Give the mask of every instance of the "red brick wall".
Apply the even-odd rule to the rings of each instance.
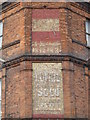
[[[88,69],[87,65],[86,60],[88,57],[88,51],[89,49],[85,46],[86,44],[85,33],[85,23],[86,17],[88,18],[90,17],[88,13],[83,10],[79,7],[73,6],[76,4],[70,5],[70,3],[12,3],[12,4],[6,7],[3,11],[2,15],[2,19],[4,24],[3,39],[3,58],[7,61],[3,67],[2,73],[1,78],[2,76],[2,118],[8,117],[19,118],[32,118],[33,114],[32,97],[32,62],[45,62],[62,62],[62,71],[63,85],[64,107],[64,117],[67,118],[77,118],[81,117],[86,118],[88,117]],[[45,10],[46,11],[50,10],[50,9],[58,11],[59,17],[59,27],[60,37],[58,37],[61,43],[61,54],[60,52],[58,59],[57,56],[53,57],[42,57],[42,58],[30,56],[31,55],[32,47],[33,34],[32,29],[32,17],[33,11],[31,8],[37,9],[41,11]],[[24,54],[29,54],[29,56],[28,57],[22,56]],[[40,15],[42,14],[38,14],[36,15]],[[46,14],[48,15],[47,11]],[[73,39],[74,41],[71,40]]]

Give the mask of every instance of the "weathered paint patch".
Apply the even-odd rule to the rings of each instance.
[[[55,42],[60,41],[60,32],[58,31],[52,31],[50,32],[32,32],[32,40],[34,41],[41,42],[39,41],[44,42]]]
[[[60,54],[61,50],[60,35],[60,33],[59,28],[60,30],[59,21],[59,10],[55,9],[56,10],[50,9],[49,10],[47,9],[48,10],[42,9],[43,10],[37,9],[36,10],[32,10],[32,54],[57,54],[57,55]]]
[[[33,63],[33,114],[58,114],[62,115],[64,114],[63,99],[63,87],[62,74],[62,70],[61,72],[62,67],[61,63]]]
[[[64,118],[64,115],[60,114],[33,114],[33,118],[44,118],[42,119],[46,118],[46,119],[50,118],[54,118],[55,119],[56,118],[56,120],[57,120],[57,118],[63,118]]]
[[[57,55],[61,53],[61,43],[59,42],[32,42],[32,53],[36,55],[41,54],[42,55],[43,54],[47,54],[48,56],[48,54],[52,55],[57,54]]]
[[[42,32],[47,31],[49,31],[47,32],[52,31],[59,31],[59,19],[42,19],[36,20],[38,19],[33,19],[32,22],[32,31],[39,31],[37,32],[41,31],[39,32],[44,31]]]
[[[51,19],[59,18],[59,10],[57,9],[36,9],[32,10],[32,18],[35,19],[44,19],[53,18]]]

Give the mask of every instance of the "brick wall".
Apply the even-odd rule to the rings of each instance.
[[[6,61],[1,72],[2,74],[0,77],[2,77],[2,118],[32,118],[34,112],[33,109],[33,95],[32,78],[33,70],[32,63],[43,63],[41,62],[48,63],[61,63],[62,65],[62,69],[63,91],[64,113],[64,118],[88,118],[88,97],[89,99],[88,92],[88,83],[89,85],[88,78],[88,68],[87,64],[88,54],[89,48],[86,47],[85,28],[85,22],[86,18],[90,18],[90,14],[78,6],[78,4],[74,3],[75,4],[67,3],[12,3],[4,8],[3,9],[2,16],[2,20],[4,24],[3,39],[3,45],[2,49],[3,57]],[[34,54],[32,54],[33,48],[32,43],[35,39],[37,43],[37,37],[41,42],[44,37],[45,41],[54,41],[57,39],[60,43],[59,48],[60,46],[60,51],[57,56],[54,52],[51,56],[51,53],[47,54],[45,50],[43,54],[38,53],[38,55]],[[45,32],[44,28],[37,23],[33,24],[33,19],[42,17],[44,18],[48,17],[47,21],[49,21],[44,24],[51,22],[49,20],[54,17],[55,17],[53,14],[56,10],[56,19],[58,18],[59,20],[59,29],[51,30],[53,34],[58,31],[60,35],[54,38],[54,36],[47,33],[49,30],[51,26],[50,24],[50,27],[47,25],[47,30],[44,36],[38,36],[40,35],[33,36],[35,30],[33,27],[37,26],[39,27],[36,31],[42,32],[41,29]],[[52,112],[50,113],[49,111],[50,117],[53,117]],[[50,10],[53,11],[52,14],[48,14]],[[37,49],[36,47],[36,52],[40,49],[40,45]],[[63,116],[58,116],[56,112],[55,117],[61,117]],[[38,11],[40,12],[36,14],[37,10]],[[35,9],[36,10],[35,15],[34,14]],[[45,47],[45,44],[43,44],[43,47]],[[45,116],[45,111],[44,113],[44,118]],[[41,14],[42,12],[43,10],[43,14]],[[56,28],[56,23],[55,26]]]

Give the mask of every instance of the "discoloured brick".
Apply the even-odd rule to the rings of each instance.
[[[61,72],[62,67],[61,63],[33,63],[33,114],[45,114],[43,115],[52,114],[61,114],[63,117],[64,112],[63,101],[63,86],[62,71]]]
[[[56,70],[59,66],[57,68],[57,65],[61,63],[62,67],[60,71],[62,71],[62,78],[63,92],[61,93],[63,97],[63,106],[62,112],[64,116],[60,114],[60,112],[56,115],[51,114],[48,110],[46,111],[49,117],[56,118],[64,117],[65,118],[80,118],[78,117],[88,118],[90,112],[88,104],[90,101],[90,97],[87,95],[90,93],[89,76],[90,73],[86,61],[89,57],[89,50],[86,46],[85,29],[85,24],[86,18],[90,18],[90,14],[83,9],[76,3],[28,3],[24,2],[22,3],[12,3],[4,8],[2,12],[2,19],[0,16],[0,20],[3,20],[4,25],[3,36],[3,45],[2,54],[3,58],[7,61],[2,71],[2,118],[32,118],[38,117],[38,115],[42,116],[43,111],[35,111],[35,109],[39,107],[35,107],[36,98],[33,99],[33,91],[32,83],[33,79],[32,76],[34,73],[32,65],[33,63],[38,64],[43,63],[43,64],[47,63],[51,64],[52,63],[56,64]],[[49,56],[48,61],[45,61],[43,55],[42,58],[44,60],[38,60],[38,56],[35,55],[34,62],[32,56],[28,57],[24,55],[33,54],[39,55],[45,54]],[[56,61],[51,61],[50,54],[55,55],[60,55]],[[47,32],[45,34],[41,33],[43,31]],[[36,117],[34,113],[39,113]],[[43,67],[39,70],[44,69],[45,66],[42,66]],[[72,41],[72,39],[77,41],[78,42]],[[36,33],[38,30],[40,33]],[[23,55],[25,57],[19,57]],[[15,41],[20,41],[16,43]],[[34,87],[36,84],[34,82]],[[46,24],[46,28],[44,27]],[[61,58],[60,61],[58,59]],[[43,117],[45,118],[45,114]],[[78,63],[77,61],[78,58]],[[54,84],[53,85],[55,88]],[[56,105],[55,108],[56,110]],[[51,108],[46,108],[49,109]]]

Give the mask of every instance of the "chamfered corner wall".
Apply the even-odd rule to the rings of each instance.
[[[3,21],[3,36],[2,51],[3,59],[7,60],[3,65],[0,73],[0,77],[2,80],[2,118],[33,118],[31,119],[39,118],[43,119],[44,118],[88,118],[89,114],[89,82],[89,74],[88,65],[87,61],[89,57],[89,52],[88,52],[90,48],[86,46],[86,37],[85,22],[88,17],[89,20],[90,15],[87,9],[86,4],[74,3],[44,3],[18,2],[16,3],[12,3],[4,5],[2,12],[2,16],[1,20]],[[88,6],[90,7],[90,3]]]

